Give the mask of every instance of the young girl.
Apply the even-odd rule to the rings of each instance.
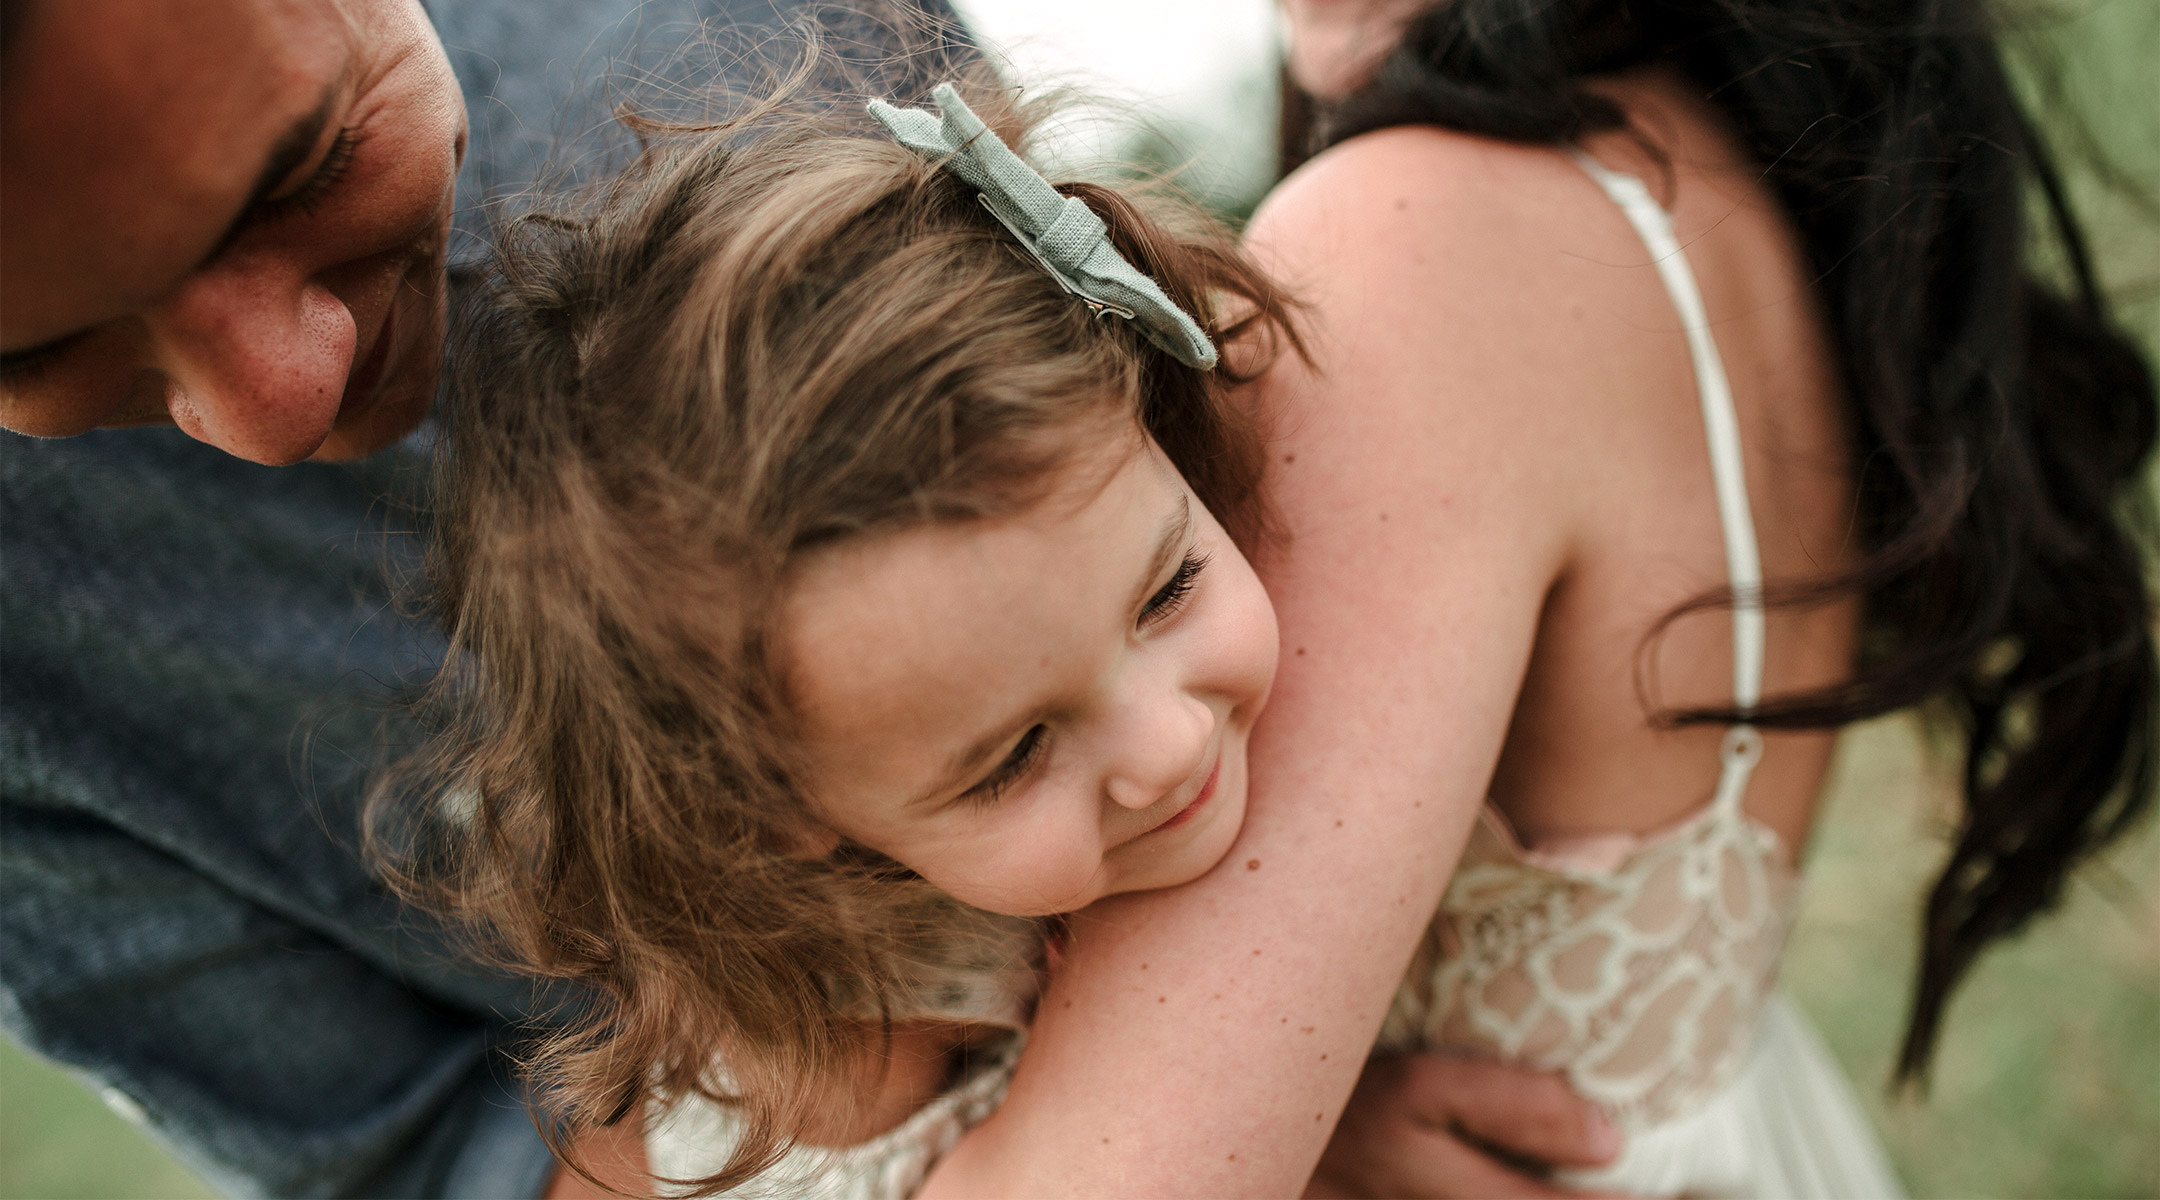
[[[457,364],[433,578],[451,649],[439,692],[452,719],[430,759],[454,819],[431,833],[418,881],[486,931],[512,966],[587,986],[593,1001],[540,1041],[535,1068],[568,1135],[652,1111],[654,1173],[706,1190],[805,1183],[899,1194],[998,1095],[1000,1062],[1033,1002],[1048,919],[1117,893],[1182,884],[1218,862],[1243,821],[1246,740],[1276,668],[1273,614],[1238,545],[1262,530],[1257,429],[1227,403],[1217,341],[1285,335],[1283,300],[1217,227],[1189,209],[1078,182],[1056,191],[1004,144],[1025,144],[1026,118],[1000,90],[970,89],[991,130],[946,85],[933,113],[872,105],[885,130],[769,104],[719,128],[647,128],[643,158],[585,203],[511,224]]]

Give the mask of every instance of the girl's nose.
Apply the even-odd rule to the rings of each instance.
[[[314,452],[335,425],[353,363],[357,332],[351,311],[330,291],[269,256],[242,256],[197,274],[149,317],[158,365],[168,380],[166,401],[173,420],[188,434],[250,461],[275,464],[295,462]]]
[[[1105,786],[1110,800],[1122,808],[1137,810],[1153,806],[1192,781],[1212,740],[1215,718],[1207,703],[1181,690],[1170,690],[1154,701],[1130,704],[1117,732],[1119,749]]]

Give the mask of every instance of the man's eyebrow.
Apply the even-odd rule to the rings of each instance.
[[[328,83],[314,108],[293,122],[270,149],[245,201],[213,246],[190,270],[191,274],[204,268],[220,256],[242,234],[261,206],[308,158],[319,141],[345,82],[341,75]]]

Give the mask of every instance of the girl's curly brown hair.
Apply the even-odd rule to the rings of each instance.
[[[736,1185],[772,1163],[815,1111],[855,1091],[891,1016],[907,1012],[909,983],[958,960],[997,920],[943,897],[893,862],[855,846],[808,858],[787,698],[771,657],[776,599],[798,554],[828,540],[1015,511],[1059,462],[1123,428],[1149,432],[1235,536],[1260,535],[1261,430],[1225,396],[1238,371],[1197,372],[1065,294],[955,178],[835,108],[776,98],[720,125],[641,125],[645,151],[624,174],[510,220],[453,355],[430,585],[449,651],[430,700],[439,738],[378,788],[372,835],[405,889],[464,921],[498,963],[582,987],[589,1000],[540,1035],[532,1059],[558,1147],[637,1104],[696,1093],[734,1105],[747,1131],[722,1172],[689,1183],[704,1193]],[[1215,223],[1170,196],[1064,183],[1103,217],[1115,246],[1250,368],[1275,346],[1295,346],[1284,298]],[[1008,89],[978,80],[961,90],[994,131],[1023,148],[1035,119]]]

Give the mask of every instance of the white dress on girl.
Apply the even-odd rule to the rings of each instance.
[[[1751,1197],[1767,1200],[1877,1200],[1903,1195],[1849,1086],[1802,1014],[1772,987],[1800,890],[1794,856],[1741,806],[1762,743],[1756,730],[1743,724],[1728,731],[1717,791],[1704,808],[1666,830],[1643,836],[1612,835],[1524,847],[1498,811],[1487,805],[1383,1026],[1377,1048],[1462,1053],[1560,1072],[1580,1094],[1603,1107],[1627,1135],[1624,1154],[1608,1168],[1562,1173],[1561,1183],[1650,1196]],[[1745,711],[1760,700],[1764,637],[1760,568],[1731,395],[1694,279],[1666,214],[1639,180],[1573,155],[1624,212],[1646,244],[1686,330],[1705,419],[1733,594],[1735,704]],[[1031,974],[1006,973],[1012,1001],[998,1022],[1016,1031],[991,1063],[892,1131],[842,1151],[797,1146],[773,1171],[732,1195],[897,1200],[917,1188],[932,1163],[1000,1103],[1023,1037],[1017,1015],[1033,997]],[[680,1178],[709,1173],[724,1161],[736,1128],[728,1111],[696,1098],[651,1116],[647,1143],[653,1172]]]
[[[1025,1032],[1015,1030],[1010,1040],[980,1069],[897,1126],[864,1143],[837,1148],[798,1145],[790,1148],[776,1165],[753,1180],[723,1194],[727,1197],[763,1200],[900,1200],[919,1188],[933,1164],[956,1145],[962,1135],[988,1117],[1003,1100]],[[649,1170],[659,1178],[694,1179],[720,1170],[741,1131],[732,1111],[699,1097],[691,1097],[650,1118],[646,1136]]]
[[[902,1200],[920,1187],[931,1166],[1002,1103],[1024,1040],[1041,979],[1046,925],[1040,920],[984,915],[984,922],[958,950],[959,962],[924,966],[890,1006],[897,1015],[1005,1031],[969,1052],[963,1074],[942,1094],[900,1124],[868,1141],[844,1147],[792,1146],[772,1168],[723,1195],[748,1200]],[[687,1180],[708,1176],[723,1168],[742,1131],[734,1110],[695,1095],[647,1111],[646,1144],[649,1171],[657,1178]]]

